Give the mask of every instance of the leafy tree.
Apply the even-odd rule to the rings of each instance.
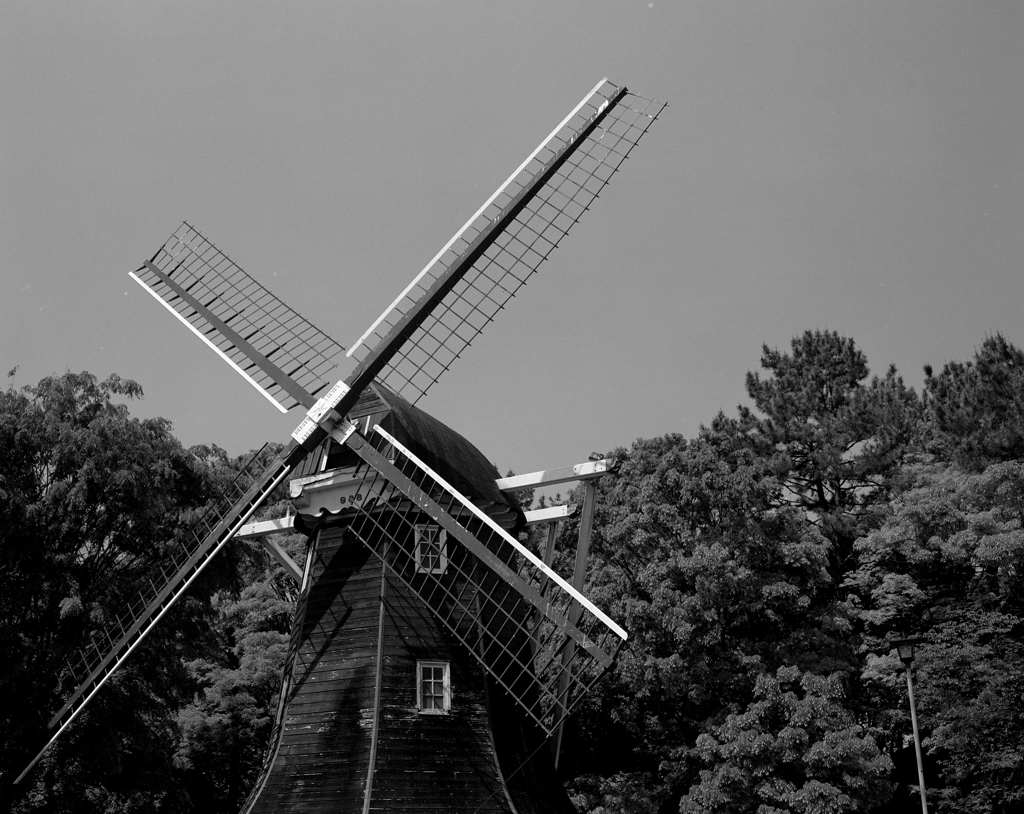
[[[762,418],[741,406],[739,427],[763,455],[774,449],[784,457],[784,499],[805,511],[832,543],[832,574],[838,581],[851,565],[852,542],[861,534],[872,507],[885,500],[887,479],[900,462],[915,434],[920,407],[914,390],[907,388],[893,366],[884,377],[867,380],[869,372],[866,358],[851,339],[833,332],[809,331],[793,339],[791,355],[763,346],[761,364],[767,374],[747,373],[746,388]]]
[[[707,431],[690,443],[677,435],[637,442],[631,451],[615,453],[625,460],[616,476],[604,478],[592,549],[596,562],[587,591],[630,631],[631,641],[620,655],[617,668],[589,697],[576,725],[582,730],[571,752],[585,772],[573,782],[578,801],[593,811],[641,811],[638,796],[626,790],[640,784],[651,790],[650,810],[674,810],[690,776],[676,764],[680,749],[713,724],[730,704],[745,703],[762,673],[788,663],[852,672],[852,654],[842,639],[845,623],[832,612],[831,587],[826,568],[826,542],[796,509],[777,506],[780,487],[770,462],[756,456],[734,433]],[[628,798],[633,809],[610,801]],[[559,550],[573,550],[567,539]]]
[[[3,798],[11,798],[10,782],[29,760],[59,691],[54,681],[65,657],[114,612],[161,549],[161,541],[173,539],[182,515],[205,500],[207,488],[202,470],[171,434],[169,422],[162,419],[134,420],[121,400],[142,397],[139,385],[114,375],[101,382],[87,373],[46,377],[37,385],[0,393],[0,456],[6,464],[0,475],[0,604],[0,691],[8,701],[0,712],[0,767]],[[131,706],[104,714],[136,716],[141,725],[123,729],[143,738],[121,744],[95,740],[83,760],[93,760],[107,770],[100,775],[113,779],[110,792],[126,810],[145,810],[139,800],[153,797],[152,773],[161,761],[147,760],[148,772],[134,773],[126,754],[151,755],[154,728],[140,723],[161,707],[139,699],[147,693],[134,683],[139,673],[127,672],[111,684],[111,692],[131,701]],[[52,786],[66,788],[77,811],[106,809],[115,803],[97,798],[94,807],[73,780],[74,766],[42,767]],[[68,744],[88,733],[100,737],[85,715],[69,732]],[[166,679],[157,672],[148,676],[156,682]],[[167,794],[173,782],[163,782]]]
[[[861,811],[886,800],[891,761],[880,753],[876,743],[842,704],[843,686],[836,676],[826,678],[788,667],[760,676],[754,690],[754,699],[741,714],[730,714],[722,725],[698,738],[692,753],[710,768],[700,771],[700,781],[685,794],[679,809],[682,814],[711,814],[715,812],[773,814],[796,812],[803,814],[836,814],[847,811]]]
[[[624,772],[605,777],[594,775],[589,775],[579,778],[574,785],[575,790],[571,797],[573,803],[581,811],[586,811],[592,814],[653,814],[659,810],[659,793],[656,784],[643,774]]]
[[[631,634],[614,673],[588,698],[578,720],[578,762],[573,786],[578,804],[590,811],[675,811],[689,789],[701,785],[700,760],[691,743],[720,731],[728,714],[747,708],[756,689],[782,669],[844,683],[854,700],[833,692],[829,706],[808,706],[826,717],[818,725],[824,733],[836,720],[852,721],[861,702],[855,622],[849,605],[840,601],[839,580],[856,566],[853,541],[872,526],[917,432],[920,404],[893,369],[869,381],[866,359],[851,340],[830,332],[808,332],[793,341],[791,355],[764,348],[762,363],[767,375],[749,374],[746,386],[758,412],[741,407],[736,419],[721,414],[692,441],[676,435],[636,442],[616,477],[604,479],[594,545],[597,561],[588,590]],[[888,796],[885,764],[865,759],[863,796],[843,791],[856,806]]]
[[[265,553],[246,544],[233,544],[212,563],[43,758],[26,781],[13,789],[10,783],[41,745],[46,720],[68,688],[56,684],[65,659],[118,610],[214,493],[236,475],[243,459],[232,459],[216,446],[182,449],[165,419],[132,419],[124,402],[143,395],[138,384],[112,376],[102,382],[86,372],[45,378],[38,385],[0,393],[0,530],[0,691],[14,702],[0,706],[0,803],[5,811],[131,812],[207,810],[236,810],[240,791],[253,772],[201,747],[198,731],[213,731],[218,716],[227,721],[225,737],[247,749],[276,707],[276,685],[293,594]],[[224,794],[203,796],[202,780],[209,774]],[[260,760],[264,741],[250,751],[249,763]]]
[[[1024,799],[1024,665],[1024,527],[1024,463],[998,463],[975,475],[944,464],[926,461],[907,472],[905,489],[893,501],[885,523],[857,543],[861,566],[849,577],[851,614],[864,623],[864,648],[869,651],[863,673],[869,694],[864,704],[895,750],[909,729],[902,669],[885,638],[905,632],[924,634],[929,642],[918,649],[916,692],[926,751],[939,769],[940,777],[925,778],[938,811],[1015,811]]]
[[[926,377],[925,393],[931,442],[936,451],[965,468],[978,471],[990,463],[1024,458],[1024,353],[997,333],[984,341],[971,362],[947,362],[939,375],[933,375],[930,367],[925,367]]]
[[[237,811],[259,770],[270,734],[277,703],[293,605],[278,594],[270,581],[262,580],[247,586],[237,598],[226,594],[214,596],[213,607],[221,613],[214,631],[221,647],[185,665],[196,688],[192,701],[180,709],[176,720],[181,733],[173,764],[187,776],[193,805],[203,810]]]
[[[1021,618],[991,610],[977,610],[941,620],[929,630],[929,644],[923,648],[918,673],[919,716],[930,724],[924,746],[942,770],[940,784],[932,792],[937,811],[1008,812],[1020,811],[1024,803],[1024,646],[1020,640]]]

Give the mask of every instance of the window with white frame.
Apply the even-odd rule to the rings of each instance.
[[[415,529],[415,555],[416,571],[420,573],[443,574],[447,567],[448,562],[447,553],[447,531],[439,526],[431,524],[416,524]]]
[[[451,708],[450,670],[448,662],[424,661],[417,661],[417,707],[420,713],[435,714],[447,714]]]

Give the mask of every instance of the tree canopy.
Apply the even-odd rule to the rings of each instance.
[[[763,347],[760,372],[747,374],[748,405],[741,405],[734,418],[721,413],[691,441],[675,435],[637,441],[630,449],[615,451],[625,461],[616,476],[603,482],[592,590],[631,631],[631,644],[577,721],[580,759],[573,764],[575,800],[585,812],[897,811],[917,795],[904,676],[890,640],[911,633],[927,637],[916,659],[918,702],[924,735],[931,806],[936,811],[1015,811],[1024,785],[1021,637],[1020,528],[1024,505],[1014,438],[1024,430],[1016,388],[1019,351],[1000,337],[987,340],[971,363],[949,363],[938,378],[929,372],[920,398],[890,366],[883,377],[871,377],[866,358],[851,339],[831,332],[809,331],[795,338],[788,352]],[[818,758],[833,755],[842,769],[825,773]]]
[[[927,367],[925,393],[929,419],[930,439],[936,452],[964,468],[976,471],[991,463],[1007,460],[1018,460],[1024,457],[1024,352],[1012,345],[1000,333],[985,339],[972,360],[947,362],[937,376]]]
[[[258,703],[272,706],[278,679],[273,631],[287,631],[290,612],[285,595],[275,605],[263,594],[280,577],[258,550],[238,544],[215,568],[207,569],[191,590],[53,747],[27,781],[14,789],[10,783],[41,746],[47,718],[56,711],[62,689],[57,682],[65,661],[135,592],[136,582],[151,571],[166,545],[179,535],[236,465],[216,446],[184,450],[165,419],[133,419],[125,402],[142,397],[140,385],[113,375],[102,381],[87,373],[67,373],[19,390],[0,391],[0,532],[0,692],[8,702],[0,706],[0,794],[5,807],[21,811],[118,812],[207,809],[176,754],[213,756],[212,746],[204,752],[191,731],[177,722],[194,705],[216,719],[216,704],[206,699],[206,691],[239,697],[246,681],[261,687]],[[214,664],[237,648],[236,686],[220,690]],[[233,738],[265,728],[255,714],[239,719]],[[265,603],[263,619],[233,602]],[[244,576],[249,576],[252,596],[242,595]]]

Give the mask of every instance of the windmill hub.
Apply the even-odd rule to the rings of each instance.
[[[323,424],[338,406],[342,399],[351,390],[344,381],[339,381],[322,397],[312,406],[291,436],[298,444],[304,444],[313,434],[319,425]]]

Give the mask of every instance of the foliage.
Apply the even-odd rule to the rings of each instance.
[[[932,792],[939,810],[973,811],[1014,810],[1024,798],[1022,785],[1024,732],[1024,628],[1021,617],[1024,600],[1024,465],[1018,462],[995,463],[979,474],[969,474],[945,463],[927,462],[907,473],[907,489],[894,500],[885,524],[857,543],[861,565],[849,578],[852,613],[864,622],[868,655],[863,673],[878,725],[891,731],[894,746],[906,717],[901,665],[890,652],[885,637],[910,631],[927,636],[928,643],[918,649],[918,703],[921,719],[927,723],[924,744],[942,774]]]
[[[749,427],[748,434],[757,436],[762,455],[773,449],[786,457],[785,499],[806,511],[833,543],[832,572],[836,579],[847,569],[851,543],[863,531],[866,513],[885,498],[888,477],[899,463],[913,436],[919,413],[918,398],[891,366],[883,378],[875,377],[869,382],[867,360],[852,340],[832,332],[808,331],[793,340],[791,355],[763,346],[761,365],[770,375],[747,373],[746,390],[763,418],[758,418],[746,408],[740,407],[741,425]]]
[[[627,773],[622,772],[606,777],[591,775],[580,778],[576,784],[576,790],[571,799],[578,809],[597,814],[655,814],[658,810],[656,786],[651,777],[641,773]]]
[[[0,709],[0,804],[6,811],[133,812],[193,810],[195,792],[187,775],[173,759],[182,737],[178,713],[186,697],[201,689],[205,677],[188,668],[213,659],[231,623],[213,624],[223,607],[230,607],[246,579],[256,602],[268,586],[277,591],[279,572],[248,547],[237,544],[204,573],[44,757],[27,782],[12,788],[11,782],[43,743],[45,724],[64,690],[56,681],[66,659],[135,593],[136,585],[159,561],[164,548],[187,526],[217,488],[232,477],[239,464],[217,447],[182,449],[165,419],[133,419],[123,401],[143,396],[138,384],[112,376],[101,382],[87,372],[44,378],[38,385],[0,393],[0,537],[0,664],[0,690],[8,700]],[[261,642],[254,622],[242,634],[240,671],[254,661],[262,666],[252,672],[276,674],[272,636]],[[271,613],[276,629],[287,628],[286,598]],[[259,703],[272,709],[275,700],[260,696]],[[243,614],[240,606],[227,615],[230,620]]]
[[[679,806],[681,814],[704,814],[710,812],[773,814],[796,812],[803,814],[831,814],[863,810],[886,799],[891,761],[880,753],[875,742],[842,706],[843,686],[836,676],[826,678],[785,666],[772,675],[759,676],[752,701],[741,714],[730,714],[723,724],[698,738],[692,753],[710,768],[700,771],[700,782],[691,787]]]
[[[932,794],[940,811],[986,812],[997,811],[1020,811],[1024,803],[1024,755],[1020,749],[1024,741],[1024,646],[1021,642],[1020,617],[993,611],[974,610],[942,620],[928,630],[929,644],[922,648],[917,680],[920,715],[931,723],[923,745],[942,771]]]
[[[808,332],[794,340],[790,354],[764,349],[761,363],[767,375],[748,375],[747,386],[757,412],[741,407],[735,419],[721,414],[692,441],[676,436],[637,441],[616,477],[603,482],[591,592],[632,634],[613,674],[594,692],[577,721],[579,760],[569,766],[575,798],[585,812],[756,810],[861,810],[883,804],[895,781],[911,783],[914,777],[896,777],[875,744],[896,755],[910,730],[902,668],[885,639],[900,632],[929,633],[933,638],[919,655],[919,705],[930,764],[938,769],[933,796],[935,810],[1010,810],[1019,798],[1024,772],[1017,756],[1024,751],[1020,722],[1021,563],[1022,471],[1011,459],[972,476],[951,459],[925,455],[938,450],[933,417],[893,370],[869,381],[867,362],[851,340],[832,333]],[[810,724],[825,739],[849,735],[848,754],[857,766],[833,784],[805,770],[795,752],[789,763],[763,754],[762,781],[786,792],[773,801],[759,798],[752,754],[741,759],[745,739],[781,736],[759,717],[768,699],[796,707],[824,691],[798,690],[792,675],[829,684],[828,702],[806,703]]]
[[[826,540],[792,508],[776,506],[780,486],[769,463],[757,458],[730,433],[707,431],[690,443],[677,435],[637,442],[627,455],[617,478],[605,480],[592,550],[598,561],[588,590],[593,598],[630,631],[631,642],[619,658],[619,666],[594,694],[579,717],[583,735],[576,759],[589,770],[573,785],[582,800],[610,795],[607,783],[590,773],[605,768],[611,744],[620,757],[608,771],[618,770],[617,787],[666,770],[673,776],[661,789],[661,805],[675,798],[682,777],[670,762],[680,745],[698,737],[729,705],[745,703],[762,673],[792,663],[828,670],[852,671],[852,655],[838,636],[845,623],[831,611]]]
[[[164,419],[133,420],[120,400],[142,397],[138,384],[112,376],[101,382],[90,374],[67,374],[45,378],[35,386],[0,393],[0,457],[6,464],[0,476],[0,552],[5,566],[0,573],[0,693],[19,702],[4,704],[0,716],[0,769],[6,798],[12,773],[29,760],[57,689],[53,681],[65,656],[79,646],[86,634],[114,612],[159,551],[159,541],[173,539],[181,514],[200,504],[207,492],[202,472],[176,439]],[[132,802],[143,789],[172,783],[137,785],[148,773],[126,774],[117,767],[125,744],[104,743],[89,756],[108,768],[103,774],[116,779],[119,790],[109,789],[97,799],[95,810],[107,808],[112,793],[126,810],[144,810]],[[156,736],[138,723],[165,703],[143,701],[118,714],[131,719],[123,731],[140,735],[141,741],[126,737],[137,755],[152,755]],[[85,810],[71,771],[55,771],[54,784]],[[142,691],[135,683],[138,673],[122,676],[119,691],[135,700]],[[90,729],[90,721],[82,720],[68,741]],[[150,678],[157,682],[166,677],[154,673]],[[160,761],[146,761],[152,770]]]
[[[930,367],[925,368],[927,377],[925,391],[929,423],[928,429],[934,450],[969,470],[979,470],[989,463],[1024,458],[1024,353],[998,333],[985,339],[972,361],[946,363],[939,375],[933,375]]]

